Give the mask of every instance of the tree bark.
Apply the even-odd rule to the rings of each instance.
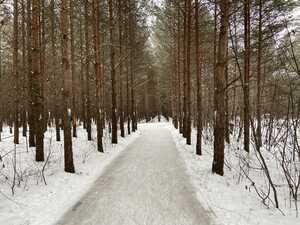
[[[72,114],[71,109],[71,103],[70,99],[72,95],[72,77],[70,61],[70,32],[69,34],[70,26],[70,21],[69,0],[61,0],[61,16],[60,21],[61,25],[62,47],[62,70],[64,78],[63,85],[62,93],[63,99],[63,114],[64,136],[64,156],[65,172],[75,173],[75,170],[73,160],[72,144],[71,125],[71,118]]]
[[[249,153],[250,141],[250,105],[249,98],[250,90],[249,92],[250,64],[250,0],[244,0],[244,46],[245,50],[244,55],[244,150]]]
[[[262,146],[262,142],[261,123],[261,71],[262,51],[262,38],[263,40],[262,31],[262,9],[263,5],[262,0],[259,0],[259,21],[258,36],[258,40],[257,59],[257,94],[256,105],[257,103],[256,110],[257,127],[256,131],[258,146],[260,147]]]
[[[119,28],[119,71],[119,113],[120,123],[121,137],[125,137],[124,119],[123,104],[123,58],[122,60],[123,54],[123,22],[122,9],[123,5],[122,4],[122,0],[118,0],[118,4]]]
[[[14,15],[13,24],[14,22],[13,31],[13,66],[14,86],[14,136],[14,144],[19,144],[19,83],[18,64],[19,66],[18,59],[19,61],[18,52],[18,46],[19,30],[18,23],[19,13],[18,0],[14,0],[13,5],[14,3]]]
[[[44,118],[43,103],[44,103],[43,98],[43,75],[40,70],[40,53],[41,49],[39,40],[40,22],[39,24],[40,10],[39,0],[32,0],[32,91],[31,89],[33,98],[32,102],[33,108],[32,112],[34,117],[34,128],[36,139],[36,161],[44,161],[44,142],[43,144],[44,135],[43,116]]]
[[[94,42],[94,46],[95,64],[96,86],[96,109],[97,109],[96,113],[97,135],[97,147],[99,152],[104,152],[103,147],[102,139],[103,135],[102,119],[101,96],[101,82],[102,78],[101,61],[100,39],[99,20],[100,20],[99,5],[98,0],[93,0],[92,4],[93,12],[93,20]]]
[[[228,42],[228,36],[229,14],[229,0],[221,0],[219,4],[220,4],[221,18],[220,24],[221,24],[219,35],[218,52],[217,56],[215,84],[215,92],[216,94],[215,99],[216,103],[215,108],[215,117],[214,136],[215,134],[214,141],[214,155],[212,168],[212,172],[217,174],[223,176],[224,172],[223,168],[224,166],[224,149],[225,127],[225,104],[224,100],[225,88],[225,73],[227,61],[226,55],[226,51]]]
[[[71,50],[71,64],[72,84],[72,123],[73,137],[77,138],[77,118],[76,99],[76,84],[75,57],[75,44],[74,25],[74,4],[73,0],[70,0],[70,30]]]
[[[108,0],[109,8],[109,24],[110,44],[110,60],[111,80],[111,85],[112,91],[111,89],[112,99],[111,117],[112,125],[112,144],[116,144],[118,143],[117,126],[117,103],[116,98],[117,100],[116,85],[116,79],[115,60],[114,40],[114,25],[113,4],[112,0]]]
[[[32,60],[33,62],[32,53],[32,20],[32,10],[31,8],[32,4],[32,0],[28,0],[27,3],[27,47],[28,75],[28,85],[29,99],[30,99],[28,103],[29,107],[29,114],[28,118],[29,130],[29,147],[34,147],[35,145],[35,131],[34,110],[34,98],[32,89],[33,87],[33,67]]]
[[[86,79],[85,88],[86,100],[85,98],[86,106],[86,118],[87,132],[88,140],[90,141],[92,140],[91,129],[91,109],[90,90],[90,49],[89,30],[89,22],[90,24],[89,17],[89,2],[87,1],[85,1],[85,13],[84,11],[85,17],[85,63],[86,69],[85,67]]]
[[[23,68],[22,75],[23,73],[22,80],[22,96],[21,111],[21,115],[22,127],[23,127],[22,131],[22,135],[23,137],[27,137],[27,117],[26,119],[27,106],[26,102],[27,98],[27,86],[26,88],[27,80],[27,75],[28,73],[26,63],[26,33],[25,29],[26,19],[25,14],[26,16],[26,8],[24,0],[21,1],[22,11],[22,23],[21,27],[22,37],[22,70]]]
[[[197,118],[197,134],[196,153],[198,155],[202,155],[202,54],[202,47],[200,38],[199,25],[199,1],[195,0],[195,29],[196,49],[196,63],[197,93],[197,110],[196,114]]]
[[[55,90],[54,89],[55,97],[54,95],[55,101],[55,108],[54,115],[55,119],[56,135],[56,141],[60,141],[61,140],[60,131],[60,116],[61,108],[60,103],[62,99],[61,100],[60,86],[59,78],[55,66],[56,68],[56,60],[57,56],[56,47],[56,37],[55,30],[56,32],[55,23],[55,1],[51,0],[50,4],[51,12],[51,18],[50,22],[51,30],[51,48],[52,72],[51,70],[52,75],[52,79],[54,84]]]

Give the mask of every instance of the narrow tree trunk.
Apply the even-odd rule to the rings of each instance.
[[[27,46],[28,74],[28,87],[29,97],[30,99],[28,103],[29,113],[28,119],[29,129],[29,147],[34,147],[35,145],[35,130],[34,111],[34,98],[32,89],[33,87],[33,79],[32,50],[32,23],[31,19],[32,15],[32,10],[31,8],[32,4],[32,0],[28,0],[27,3]]]
[[[262,32],[262,7],[263,5],[262,0],[259,0],[259,19],[258,42],[257,61],[257,93],[256,112],[257,124],[257,128],[256,132],[258,145],[260,147],[262,146],[262,142],[261,123],[261,71],[262,51],[262,37],[263,39]]]
[[[63,96],[63,111],[64,145],[64,156],[65,172],[75,173],[75,170],[73,160],[72,144],[71,125],[71,118],[72,114],[70,104],[72,93],[72,78],[70,60],[70,32],[69,34],[70,26],[70,22],[69,0],[62,0],[61,3],[61,18],[60,18],[62,38],[62,70],[64,78],[62,94]]]
[[[189,0],[185,0],[184,9],[184,13],[183,28],[184,26],[183,35],[183,137],[186,138],[187,136],[187,1]]]
[[[23,71],[22,72],[23,74],[22,79],[23,77],[22,84],[22,108],[21,115],[22,127],[23,127],[22,131],[22,135],[23,137],[27,137],[27,123],[26,112],[27,106],[26,102],[27,98],[26,90],[27,78],[28,70],[27,72],[26,61],[26,38],[25,25],[26,21],[25,14],[26,13],[24,0],[21,1],[22,9],[22,29],[21,27],[22,35],[22,67]]]
[[[77,138],[77,120],[76,101],[76,91],[75,93],[76,88],[76,84],[75,61],[75,44],[74,25],[74,4],[72,0],[70,0],[70,30],[71,50],[71,64],[72,84],[72,123],[73,137]]]
[[[134,4],[131,4],[130,4],[129,15],[129,29],[130,49],[130,82],[131,102],[131,121],[132,131],[135,132],[137,127],[136,126],[136,121],[135,102],[134,81],[134,74],[135,66],[134,68],[135,62],[134,64],[135,56],[135,46],[136,42],[135,37],[135,29],[136,23],[134,13],[135,5],[135,1]],[[129,1],[130,3],[131,3],[131,1]]]
[[[79,29],[80,47],[80,81],[82,85],[80,85],[81,106],[81,113],[80,118],[82,122],[83,120],[83,127],[86,128],[86,116],[85,97],[85,90],[84,86],[85,82],[84,73],[84,56],[83,37],[83,22],[82,15],[80,15],[79,18],[80,26],[79,24]]]
[[[250,0],[244,0],[244,43],[245,47],[244,60],[244,109],[244,150],[249,153],[250,141],[250,107],[249,96],[250,92],[249,89],[250,67]]]
[[[130,105],[130,98],[129,81],[129,63],[127,59],[126,64],[126,68],[127,66],[126,71],[126,102],[127,100],[126,107],[127,122],[127,126],[128,134],[129,136],[131,132],[131,122]]]
[[[122,9],[122,0],[118,0],[118,4],[119,10],[118,8],[119,18],[119,58],[120,62],[119,65],[119,113],[120,123],[121,137],[125,137],[124,121],[123,104],[123,61],[122,56],[123,58],[123,27],[122,22],[123,24]]]
[[[201,44],[199,28],[199,1],[195,0],[195,28],[196,48],[196,66],[197,86],[197,108],[196,112],[197,116],[197,137],[196,150],[196,154],[201,155],[202,155],[202,58],[201,54],[202,54]]]
[[[215,95],[216,93],[215,100],[216,100],[215,111],[216,114],[214,130],[214,155],[212,168],[212,172],[223,176],[224,172],[223,170],[224,164],[224,149],[225,127],[225,104],[224,100],[225,88],[225,71],[227,62],[226,53],[228,38],[229,13],[229,0],[220,0],[221,19],[220,23],[221,25],[219,35],[218,52],[217,56],[215,88]]]
[[[100,41],[99,20],[100,20],[99,5],[98,0],[93,0],[92,4],[93,12],[93,20],[94,42],[94,46],[95,64],[96,86],[96,106],[97,110],[96,113],[97,135],[97,147],[99,152],[103,152],[103,145],[102,141],[103,131],[101,119],[102,114],[101,103],[101,82],[102,76],[101,71],[102,73],[101,66],[101,58]]]
[[[130,103],[131,103],[130,98],[130,86],[129,79],[130,73],[129,74],[130,66],[130,58],[126,60],[126,109],[127,127],[128,135],[130,135],[131,131],[131,117],[130,108],[131,110]],[[126,11],[126,18],[125,22],[126,32],[126,55],[127,53],[130,57],[131,48],[130,50],[130,24],[129,26],[130,20],[130,0],[127,0]]]
[[[177,60],[178,66],[177,70],[178,90],[178,106],[179,124],[179,131],[182,135],[183,131],[183,127],[182,108],[182,93],[181,88],[182,90],[181,79],[181,37],[180,39],[181,34],[180,17],[180,5],[178,5],[177,8],[177,48]],[[177,2],[180,3],[180,1]]]
[[[89,30],[89,23],[90,25],[89,16],[89,2],[87,1],[85,1],[85,47],[86,47],[85,51],[86,59],[85,57],[86,75],[85,91],[86,95],[86,120],[88,140],[90,141],[92,140],[91,129],[91,112],[90,93],[90,49]]]
[[[117,100],[116,85],[116,80],[115,61],[114,41],[114,25],[113,4],[112,0],[108,0],[109,8],[109,23],[110,43],[110,59],[111,79],[111,85],[112,91],[111,89],[112,99],[111,119],[112,123],[112,141],[113,145],[118,143],[117,126],[117,103],[116,98]]]
[[[40,14],[39,25],[40,29],[39,30],[39,34],[40,40],[39,38],[40,48],[40,72],[42,76],[41,91],[42,105],[41,105],[43,113],[43,117],[42,121],[43,125],[43,131],[44,133],[47,129],[47,121],[48,117],[47,108],[48,101],[47,103],[47,98],[45,98],[45,94],[47,93],[48,87],[48,82],[47,75],[45,71],[45,67],[46,49],[46,33],[45,28],[46,30],[45,19],[45,0],[40,0],[39,7]]]
[[[34,129],[36,137],[36,161],[44,161],[44,142],[43,144],[44,134],[43,119],[44,115],[43,108],[43,103],[44,103],[42,94],[43,92],[42,88],[43,86],[43,75],[40,71],[40,53],[41,49],[39,40],[40,22],[39,24],[40,10],[39,0],[32,0],[32,63],[32,93],[33,99],[32,103],[33,107],[34,123]]]
[[[227,87],[228,86],[229,74],[228,67],[228,63],[226,64],[225,75],[225,88],[226,86],[225,95],[225,140],[229,145],[230,141],[230,138],[229,123],[229,91]],[[228,58],[228,46],[227,44],[226,54],[226,58]]]
[[[14,94],[15,92],[14,99],[15,99],[14,104],[14,142],[15,144],[19,144],[19,83],[18,64],[18,44],[19,32],[18,23],[19,13],[18,0],[14,0],[14,19],[13,38],[13,65],[14,85]]]
[[[56,141],[60,141],[61,140],[60,131],[60,116],[61,109],[60,105],[61,97],[59,88],[60,84],[58,77],[59,76],[56,71],[56,60],[57,56],[56,51],[56,38],[55,29],[56,31],[55,24],[55,1],[51,0],[50,4],[51,12],[51,29],[51,51],[52,69],[51,74],[52,72],[52,78],[55,88],[54,93],[55,91],[55,97],[54,95],[55,101],[55,109],[54,113],[56,130]]]
[[[187,125],[186,129],[187,133],[186,138],[186,143],[189,145],[191,145],[191,125],[192,127],[191,120],[191,113],[192,115],[191,109],[191,101],[192,103],[191,93],[191,47],[191,3],[192,5],[191,0],[187,0],[187,46],[187,70],[186,69],[187,75],[187,104]]]

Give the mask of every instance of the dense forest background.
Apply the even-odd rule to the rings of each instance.
[[[300,184],[300,147],[299,143],[300,95],[299,85],[300,71],[300,44],[299,25],[295,15],[299,13],[299,2],[292,0],[210,0],[167,0],[163,2],[134,0],[109,0],[105,1],[91,0],[0,0],[0,138],[15,144],[12,149],[1,149],[0,158],[4,165],[10,162],[13,176],[3,167],[0,171],[4,178],[1,182],[8,182],[13,193],[17,182],[22,183],[22,171],[17,164],[18,144],[26,142],[25,149],[34,151],[34,161],[47,163],[49,159],[45,142],[47,132],[55,130],[55,140],[64,144],[64,170],[72,174],[77,170],[72,157],[79,129],[84,131],[84,139],[95,142],[99,152],[105,152],[103,138],[107,131],[112,144],[136,131],[140,122],[147,122],[156,116],[170,120],[186,140],[186,144],[195,146],[195,154],[202,155],[207,142],[213,143],[211,151],[213,155],[212,172],[224,176],[224,167],[229,165],[226,159],[227,151],[231,145],[231,154],[239,155],[239,164],[235,167],[255,188],[263,202],[269,201],[278,209],[280,205],[276,175],[281,174],[284,181],[284,188],[297,208]],[[251,175],[252,170],[259,170],[264,178],[264,186],[257,185]],[[249,158],[254,153],[257,160],[253,166]]]

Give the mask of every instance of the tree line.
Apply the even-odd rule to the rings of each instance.
[[[296,29],[295,21],[292,16],[293,10],[300,5],[296,1],[245,0],[241,1],[231,0],[200,1],[196,0],[167,0],[164,7],[155,10],[158,19],[155,27],[154,44],[156,48],[156,67],[164,72],[161,79],[168,79],[168,84],[165,93],[169,93],[170,114],[173,119],[173,123],[186,140],[186,144],[191,145],[192,128],[197,129],[195,154],[202,155],[203,140],[213,137],[214,147],[212,171],[220,175],[224,175],[224,151],[226,144],[230,144],[233,139],[238,142],[242,139],[244,151],[249,152],[252,144],[259,153],[262,147],[269,149],[275,139],[276,127],[274,123],[291,119],[298,122],[299,116],[299,91],[297,85],[299,81],[299,48],[296,47],[299,40]],[[297,143],[297,125],[294,131],[293,141]],[[293,155],[300,155],[299,150],[296,146],[293,150]],[[232,135],[237,129],[237,135]]]
[[[91,0],[21,0],[7,1],[0,1],[0,99],[1,103],[0,114],[0,137],[4,126],[9,125],[15,144],[19,144],[21,135],[28,138],[29,147],[35,147],[36,162],[44,161],[44,135],[48,127],[55,127],[56,133],[56,141],[64,141],[64,152],[65,172],[75,173],[72,150],[72,138],[77,138],[77,128],[82,125],[86,131],[86,138],[92,142],[92,126],[96,126],[97,147],[99,152],[103,152],[103,129],[108,128],[111,134],[111,142],[117,145],[119,136],[124,137],[137,130],[137,122],[145,117],[147,107],[152,109],[148,116],[157,114],[156,107],[152,107],[157,83],[151,74],[151,63],[147,40],[150,34],[147,24],[147,16],[146,12],[149,5],[143,1],[127,0],[109,0],[105,1]]]

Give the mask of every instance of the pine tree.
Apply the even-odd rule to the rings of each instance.
[[[61,5],[61,14],[60,19],[62,43],[62,70],[64,77],[62,93],[63,99],[63,117],[64,139],[64,154],[65,172],[75,173],[75,170],[73,160],[72,142],[71,127],[71,118],[72,114],[71,109],[72,84],[72,78],[70,60],[70,19],[69,0],[62,0]]]

